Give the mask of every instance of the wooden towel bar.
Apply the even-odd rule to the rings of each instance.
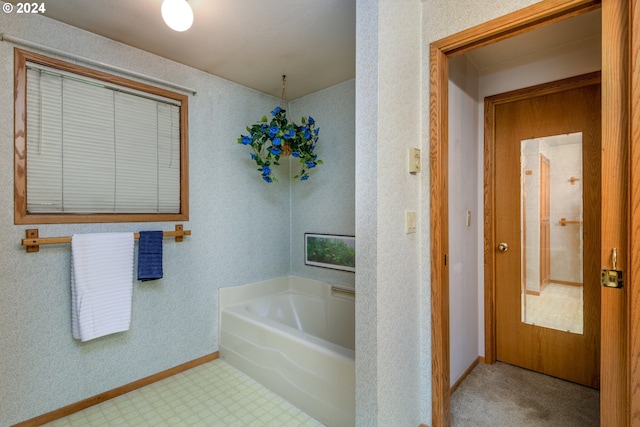
[[[576,220],[568,220],[565,218],[561,218],[559,222],[559,223],[561,226],[565,226],[568,224],[582,224],[582,221]]]
[[[22,239],[21,242],[22,246],[26,246],[26,252],[39,252],[39,245],[58,244],[71,243],[73,237],[69,236],[44,238],[39,238],[39,233],[38,229],[26,229],[26,238]],[[175,226],[175,231],[163,231],[163,237],[175,237],[175,242],[183,242],[183,236],[190,236],[192,231],[183,229],[183,225],[180,224]],[[140,235],[139,233],[134,233],[134,238],[139,239]]]

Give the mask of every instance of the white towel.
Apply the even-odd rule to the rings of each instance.
[[[91,233],[72,235],[71,285],[72,289],[72,330],[74,338],[85,341],[129,329],[131,318],[134,254],[134,233]]]

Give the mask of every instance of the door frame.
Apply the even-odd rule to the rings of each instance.
[[[629,84],[630,90],[629,114],[630,120],[629,154],[630,162],[630,207],[629,211],[630,221],[629,229],[634,231],[630,236],[629,253],[629,275],[631,279],[629,284],[628,313],[629,352],[630,358],[628,366],[630,367],[629,378],[629,424],[638,427],[640,423],[640,334],[631,332],[640,328],[640,292],[636,289],[639,283],[634,279],[640,276],[640,241],[638,230],[640,226],[640,158],[640,147],[631,141],[640,141],[640,79],[638,75],[640,71],[640,6],[637,1],[632,1],[629,6],[630,62],[629,66],[630,72]]]
[[[631,140],[640,140],[640,44],[638,37],[640,26],[640,7],[635,0],[544,0],[538,3],[463,31],[430,44],[430,182],[432,353],[432,427],[446,427],[450,425],[449,292],[447,256],[448,249],[448,61],[450,57],[583,13],[602,7],[603,13],[602,52],[602,135],[609,155],[603,155],[602,176],[615,170],[613,182],[602,183],[603,205],[620,207],[610,218],[624,219],[610,222],[623,226],[602,228],[603,246],[602,263],[608,265],[606,252],[613,247],[624,248],[628,254],[619,257],[619,267],[625,269],[628,264],[628,272],[624,290],[605,289],[602,296],[602,334],[622,336],[611,348],[605,348],[601,355],[601,426],[640,425],[640,336],[630,333],[640,327],[640,294],[635,277],[640,276],[640,162],[640,147],[632,147]],[[609,312],[620,313],[610,320]]]

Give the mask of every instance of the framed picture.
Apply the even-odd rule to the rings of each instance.
[[[340,270],[355,272],[355,236],[321,234],[305,233],[305,264],[315,266]]]

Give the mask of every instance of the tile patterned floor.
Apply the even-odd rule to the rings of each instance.
[[[322,424],[238,370],[218,359],[137,390],[131,392],[48,424],[49,427],[85,427],[128,426],[143,427],[147,426],[224,427],[270,426],[277,427],[322,427]]]
[[[526,323],[534,324],[539,326],[546,327],[579,334],[583,334],[583,288],[580,286],[572,286],[553,283],[549,283],[539,296],[531,295],[526,295]]]

